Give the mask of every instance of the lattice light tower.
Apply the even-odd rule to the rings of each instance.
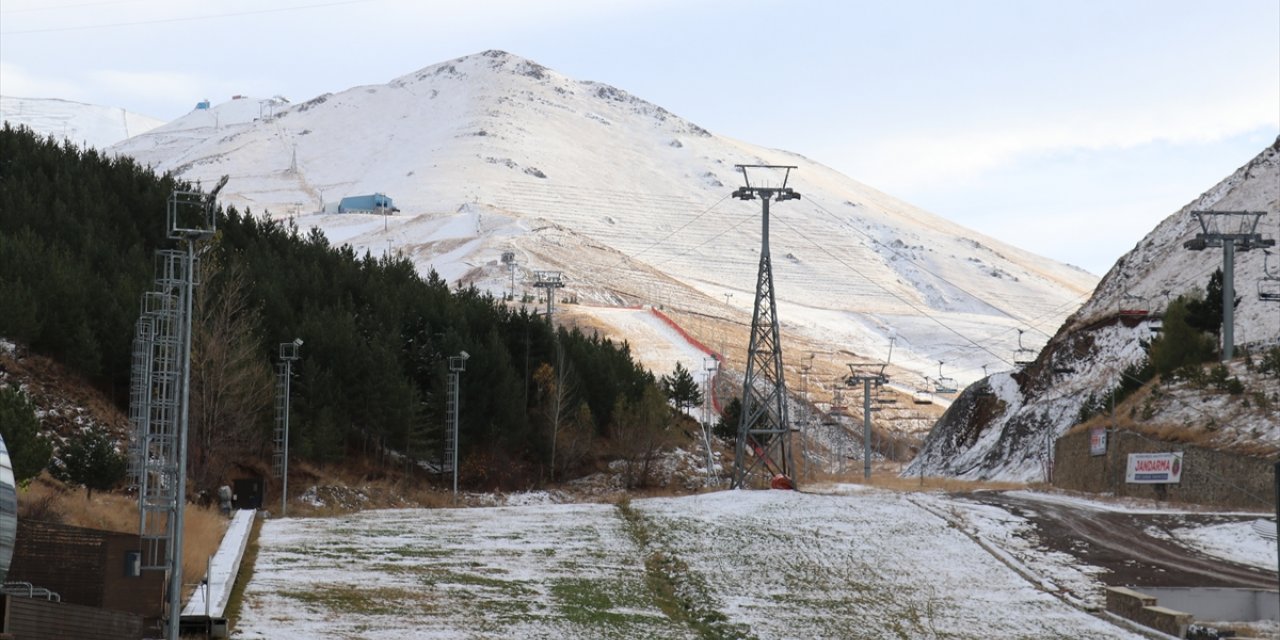
[[[178,640],[181,606],[188,434],[190,413],[191,325],[194,289],[198,283],[197,245],[216,233],[216,195],[228,182],[225,175],[210,192],[174,190],[167,201],[166,227],[168,238],[185,243],[185,250],[158,250],[157,289],[143,295],[143,307],[135,341],[134,379],[146,388],[138,388],[132,399],[138,404],[130,410],[140,441],[135,451],[138,477],[142,568],[168,571],[166,638]]]
[[[304,341],[299,338],[291,342],[279,344],[279,362],[277,366],[276,401],[275,405],[276,415],[274,437],[273,470],[275,477],[282,480],[281,499],[281,517],[287,516],[290,405],[291,395],[292,363],[300,358],[298,351]]]
[[[1234,257],[1236,249],[1243,251],[1274,246],[1277,241],[1265,238],[1256,230],[1259,221],[1266,211],[1225,211],[1197,210],[1191,212],[1200,224],[1202,232],[1183,244],[1185,248],[1196,251],[1221,247],[1223,251],[1223,278],[1222,361],[1228,361],[1233,357],[1234,345]]]
[[[794,486],[795,478],[779,328],[769,243],[769,207],[771,200],[781,201],[800,199],[800,194],[786,186],[792,166],[766,165],[735,165],[743,174],[745,185],[734,191],[733,197],[744,200],[760,199],[762,204],[762,229],[759,267],[742,397],[742,408],[735,453],[734,488],[745,488],[748,476],[761,464],[771,474],[784,476]],[[758,170],[783,176],[779,186],[752,186],[748,170]],[[748,446],[754,455],[747,459]]]
[[[470,356],[466,351],[462,351],[456,356],[449,356],[448,361],[449,372],[446,405],[446,418],[448,423],[445,458],[447,464],[452,473],[452,479],[453,501],[457,502],[458,480],[458,454],[460,399],[459,395],[460,387],[460,374],[465,371],[466,363]]]
[[[565,286],[561,271],[536,271],[534,287],[546,290],[546,315],[549,321],[553,316],[554,306],[554,300],[557,290]]]

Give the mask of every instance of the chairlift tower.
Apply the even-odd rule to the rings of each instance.
[[[745,488],[748,475],[759,465],[764,465],[766,470],[795,482],[782,355],[769,241],[769,207],[771,200],[783,201],[798,199],[802,196],[786,185],[792,166],[768,165],[736,165],[743,175],[745,185],[732,192],[733,197],[744,200],[760,199],[762,206],[761,249],[742,397],[742,408],[735,453],[735,470],[732,487]],[[748,169],[782,174],[781,184],[777,186],[752,186]],[[754,454],[748,461],[747,452],[748,445]]]
[[[1234,258],[1236,250],[1247,251],[1257,248],[1267,248],[1275,245],[1275,239],[1267,239],[1257,232],[1257,224],[1266,211],[1226,211],[1197,210],[1190,212],[1200,224],[1201,230],[1194,238],[1183,243],[1183,247],[1194,251],[1221,247],[1223,251],[1223,280],[1222,361],[1228,361],[1233,357],[1234,345]]]
[[[546,290],[546,315],[549,321],[553,318],[555,292],[559,289],[565,286],[562,276],[562,272],[558,271],[535,271],[535,282],[533,287]]]
[[[850,387],[863,386],[863,407],[864,429],[863,443],[864,455],[864,479],[871,479],[871,417],[873,410],[871,404],[871,390],[873,386],[880,387],[888,383],[888,377],[884,372],[885,367],[880,367],[879,371],[872,371],[867,368],[859,368],[851,362],[848,366],[851,374],[845,379],[846,386]]]
[[[508,269],[510,277],[510,284],[508,296],[510,300],[514,300],[514,281],[515,271],[518,264],[516,260],[514,251],[507,250],[501,254],[501,261]]]

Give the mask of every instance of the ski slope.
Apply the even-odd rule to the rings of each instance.
[[[518,507],[370,511],[342,517],[272,520],[263,525],[257,565],[246,592],[236,636],[248,640],[300,640],[318,637],[376,639],[520,638],[525,639],[698,638],[701,631],[742,638],[953,638],[957,639],[1077,637],[1132,640],[1143,637],[1084,611],[1032,584],[936,513],[950,504],[942,495],[899,493],[845,486],[820,494],[771,491],[727,491],[684,497],[635,500],[624,506],[597,504],[530,504]],[[973,519],[970,525],[993,537],[1017,527],[1016,517]],[[1056,572],[1064,560],[1047,557],[1036,569]]]

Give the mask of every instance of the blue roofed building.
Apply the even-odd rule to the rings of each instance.
[[[365,195],[343,197],[338,208],[339,213],[391,213],[400,211],[394,206],[392,198],[380,193]]]

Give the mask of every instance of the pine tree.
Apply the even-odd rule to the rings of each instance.
[[[670,376],[664,375],[661,380],[661,386],[664,393],[675,405],[679,411],[686,414],[690,407],[701,404],[703,400],[703,394],[690,372],[684,368],[682,363],[677,362],[675,369]]]
[[[39,474],[50,461],[52,450],[51,444],[39,435],[40,427],[33,406],[24,393],[15,387],[0,387],[0,436],[2,436],[12,464],[16,484],[21,486]]]
[[[742,404],[740,399],[735,397],[730,400],[726,405],[717,423],[713,428],[713,434],[725,441],[730,442],[736,442],[742,410]]]
[[[124,456],[117,452],[114,441],[108,436],[96,430],[90,430],[84,432],[70,441],[60,453],[60,463],[53,469],[55,476],[66,482],[84,486],[90,499],[93,490],[108,490],[118,483],[125,475],[127,462]]]
[[[1202,298],[1192,298],[1187,301],[1187,324],[1191,327],[1215,336],[1220,336],[1224,313],[1223,302],[1223,273],[1220,267],[1212,275]],[[1233,300],[1233,307],[1238,306],[1242,298],[1236,295]]]

